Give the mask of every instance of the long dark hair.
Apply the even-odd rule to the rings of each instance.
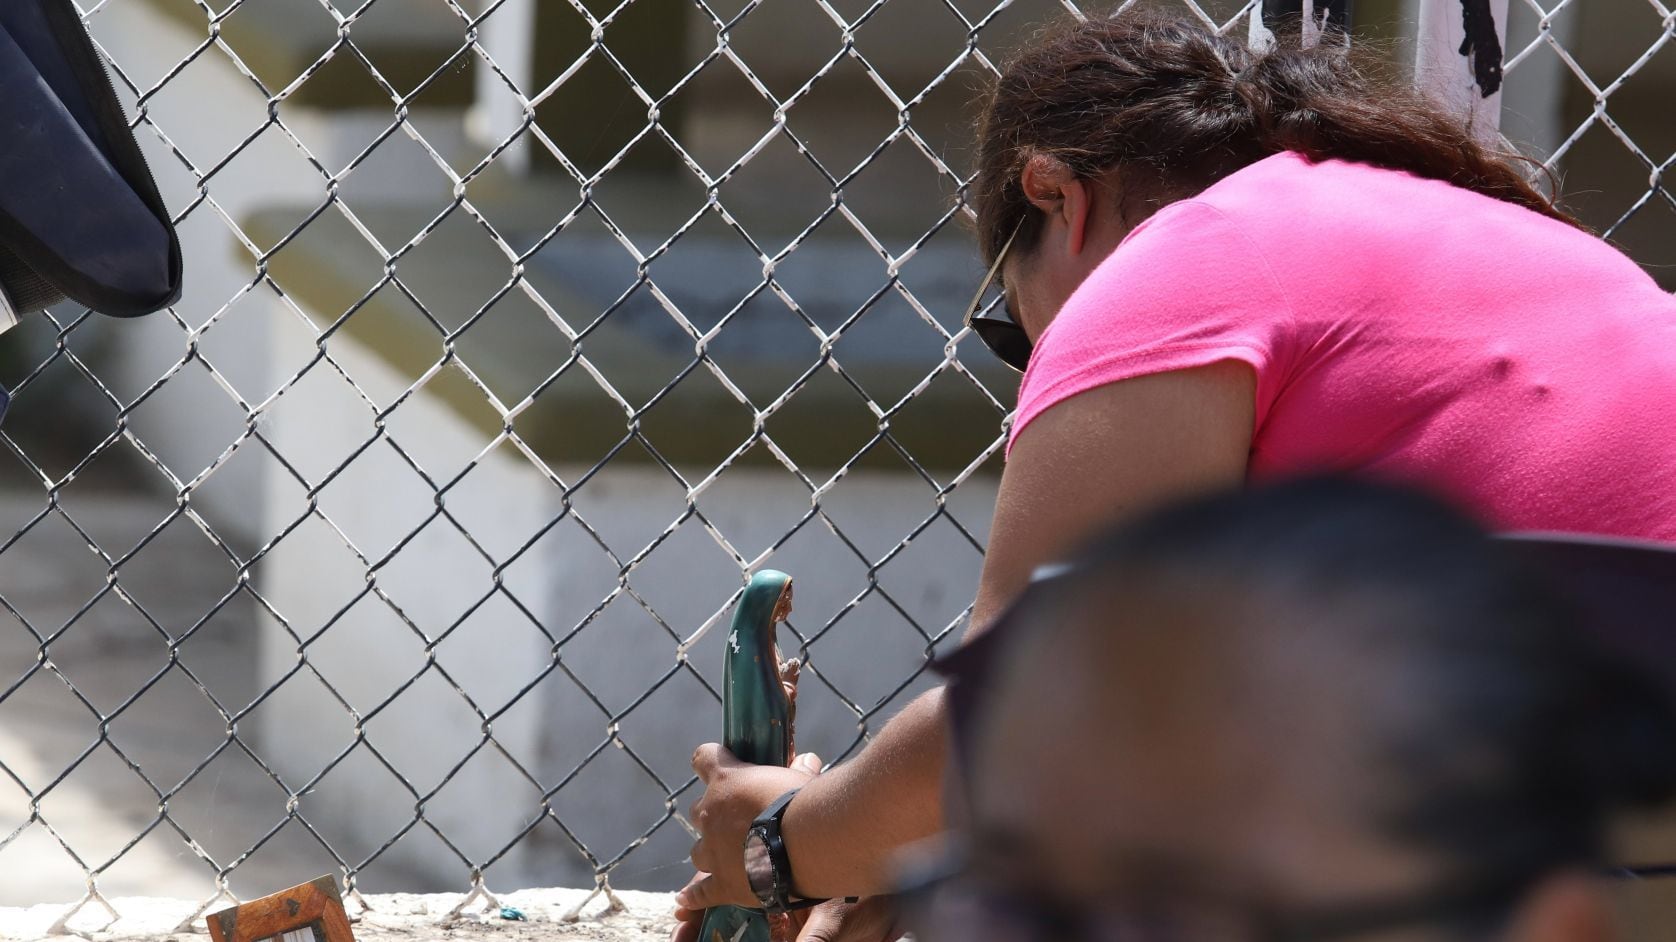
[[[1080,178],[1095,179],[1122,167],[1124,189],[1141,186],[1145,199],[1159,203],[1191,196],[1222,177],[1267,156],[1290,149],[1314,160],[1337,158],[1406,171],[1511,202],[1579,226],[1525,178],[1516,155],[1493,152],[1475,139],[1464,120],[1394,77],[1375,55],[1350,48],[1342,35],[1327,34],[1311,48],[1303,48],[1295,20],[1269,52],[1253,53],[1241,39],[1222,35],[1188,17],[1141,9],[1068,23],[1051,29],[1014,55],[985,99],[979,134],[978,172],[966,196],[976,207],[980,246],[990,262],[1016,227],[1019,249],[1031,249],[1039,233],[1039,214],[1030,213],[1018,179],[1027,162],[1038,153],[1061,160]]]

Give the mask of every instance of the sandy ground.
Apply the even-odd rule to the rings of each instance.
[[[670,895],[626,891],[615,894],[621,908],[584,890],[542,889],[499,894],[498,903],[519,909],[525,920],[504,919],[499,908],[478,899],[454,920],[446,918],[465,898],[459,894],[397,894],[364,896],[365,909],[352,902],[347,906],[358,942],[414,942],[484,940],[502,942],[663,942],[672,930]],[[96,942],[208,939],[203,916],[193,916],[203,903],[160,898],[128,897],[110,901],[122,917],[116,921],[95,902],[67,921],[69,933],[51,931],[66,909],[61,905],[42,905],[26,908],[0,908],[0,939],[70,939],[78,937]]]

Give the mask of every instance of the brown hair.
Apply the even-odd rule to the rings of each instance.
[[[1349,49],[1342,34],[1325,34],[1313,48],[1302,48],[1295,22],[1268,52],[1252,52],[1241,39],[1220,35],[1198,21],[1158,11],[1134,10],[1072,22],[1051,30],[1011,58],[985,99],[979,133],[978,171],[966,196],[976,205],[979,241],[988,262],[1018,226],[1018,249],[1032,248],[1040,232],[1040,214],[1031,213],[1018,179],[1027,162],[1038,153],[1063,161],[1078,178],[1097,179],[1121,167],[1125,206],[1135,196],[1159,204],[1193,195],[1228,174],[1271,154],[1291,150],[1315,161],[1336,158],[1410,172],[1521,205],[1547,216],[1580,226],[1526,179],[1517,165],[1522,156],[1494,152],[1476,141],[1463,119],[1397,79],[1373,55]]]

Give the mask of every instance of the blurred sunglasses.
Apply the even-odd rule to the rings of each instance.
[[[992,353],[1008,366],[1023,373],[1028,365],[1033,346],[1032,342],[1008,309],[1005,295],[990,305],[983,305],[984,297],[994,282],[1023,224],[1022,219],[1002,247],[980,285],[965,313],[963,323],[972,330]],[[999,304],[1002,316],[991,316],[986,310]]]

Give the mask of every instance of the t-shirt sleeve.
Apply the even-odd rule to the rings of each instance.
[[[1265,254],[1221,209],[1189,199],[1167,207],[1137,227],[1073,294],[1039,339],[1023,380],[1008,449],[1027,425],[1044,411],[1080,393],[1129,378],[1232,360],[1250,363],[1257,375],[1256,423],[1259,428],[1277,390],[1295,319]]]

